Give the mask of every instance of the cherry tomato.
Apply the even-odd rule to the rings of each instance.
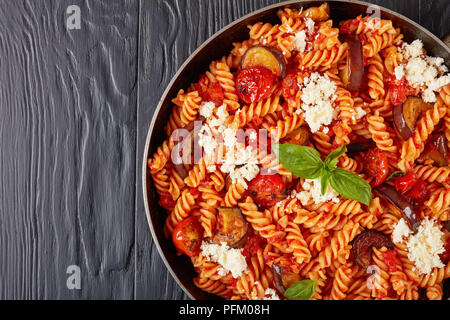
[[[396,256],[396,252],[393,250],[387,250],[387,251],[383,253],[383,257],[384,261],[388,268],[390,272],[394,272],[397,271],[397,265],[399,265],[399,263]]]
[[[402,196],[410,200],[412,200],[416,203],[421,203],[426,200],[427,200],[429,196],[429,192],[424,181],[418,179],[413,171],[411,171],[402,177],[398,177],[393,179],[396,190],[400,192]]]
[[[242,70],[238,75],[236,81],[236,88],[239,96],[242,101],[249,104],[254,102],[258,102],[268,97],[272,92],[275,82],[276,78],[274,74],[268,69],[259,65],[254,67],[249,67]]]
[[[426,185],[423,181],[419,179],[416,182],[412,188],[412,189],[407,192],[406,192],[404,196],[409,199],[412,199],[416,204],[420,204],[422,203],[429,198],[429,192]]]
[[[403,194],[408,191],[413,187],[417,180],[417,179],[414,172],[410,170],[410,172],[403,176],[394,178],[393,180],[394,182],[394,186],[396,190]]]
[[[158,202],[160,206],[167,210],[170,210],[174,208],[175,206],[175,202],[172,197],[169,193],[164,193],[160,198],[159,202]]]
[[[254,200],[258,205],[265,208],[269,208],[276,204],[276,203],[284,198],[282,193],[286,188],[285,184],[280,175],[276,174],[260,174],[255,178],[249,182],[248,189]]]
[[[377,186],[383,183],[386,179],[388,175],[389,171],[388,160],[386,155],[381,149],[375,148],[368,151],[365,157],[364,165],[366,170],[367,174],[376,179],[372,182],[373,186]]]
[[[177,249],[190,257],[194,257],[200,253],[200,247],[202,242],[203,236],[203,230],[196,217],[190,217],[185,219],[178,223],[173,231],[172,235],[172,239]]]
[[[200,79],[198,83],[194,84],[194,88],[198,91],[203,101],[209,101],[214,102],[216,106],[221,106],[223,103],[224,97],[224,93],[223,89],[218,82],[211,82],[207,85],[207,78],[204,74]]]

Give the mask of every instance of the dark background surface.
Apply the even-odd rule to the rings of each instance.
[[[0,299],[188,299],[166,269],[152,240],[145,216],[141,180],[141,161],[148,128],[158,101],[171,78],[191,52],[217,31],[239,17],[280,0],[105,0],[101,1],[61,0],[46,0],[24,1],[2,0],[0,9]],[[379,0],[370,2],[384,6],[407,16],[440,37],[449,32],[450,2],[446,0]],[[81,7],[81,30],[65,30],[66,8],[74,4]],[[68,290],[66,268],[77,264],[81,269],[81,290]]]

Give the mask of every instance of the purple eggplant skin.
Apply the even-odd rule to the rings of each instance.
[[[283,284],[282,279],[282,268],[279,266],[275,264],[272,264],[272,268],[273,278],[274,284],[277,290],[283,295],[286,290],[286,289]]]
[[[372,247],[376,247],[378,249],[385,247],[391,249],[395,246],[388,237],[382,233],[378,231],[374,230],[365,230],[354,239],[352,246],[353,253],[355,261],[361,268],[366,269],[371,265],[371,259]]]
[[[421,223],[421,221],[417,214],[416,214],[412,204],[402,198],[395,188],[385,183],[377,187],[373,190],[378,193],[384,197],[398,208],[406,219],[412,231],[416,234],[417,230]]]

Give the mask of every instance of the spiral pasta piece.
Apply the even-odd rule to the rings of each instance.
[[[442,100],[435,103],[433,108],[425,112],[424,116],[417,122],[415,131],[413,136],[403,143],[401,153],[401,159],[398,163],[398,167],[403,171],[407,171],[411,167],[411,163],[419,157],[421,152],[424,148],[424,144],[430,135],[434,130],[436,126],[440,120],[447,113],[446,106],[442,104]]]
[[[305,262],[309,262],[311,258],[311,253],[305,240],[304,239],[299,227],[296,223],[289,222],[285,230],[287,231],[286,239],[288,243],[289,249],[293,251],[293,255],[297,263],[301,264]]]
[[[331,68],[341,60],[346,57],[347,53],[348,46],[347,42],[334,47],[330,49],[317,50],[308,52],[302,56],[300,61],[299,68],[303,69],[307,69],[325,71]]]
[[[331,290],[330,297],[333,300],[344,300],[351,284],[353,271],[352,270],[352,263],[347,263],[349,264],[344,264],[340,266],[336,271]]]
[[[430,183],[436,182],[440,183],[449,182],[450,171],[450,167],[446,166],[447,167],[437,167],[429,165],[419,165],[414,168],[415,173],[418,178]]]
[[[378,111],[373,115],[367,116],[368,128],[369,131],[378,148],[384,151],[388,154],[390,158],[395,158],[397,151],[397,147],[394,143],[391,133],[386,129],[388,128],[385,122],[383,117],[379,116]]]
[[[377,100],[384,97],[385,93],[383,80],[384,66],[381,58],[379,54],[377,54],[372,57],[368,59],[368,68],[367,75],[369,91],[369,94],[372,99]]]
[[[179,222],[188,217],[190,212],[195,204],[195,200],[197,199],[198,195],[193,195],[190,191],[186,189],[182,193],[177,201],[173,210],[168,217],[166,221],[165,228],[166,236],[172,233],[173,229]]]

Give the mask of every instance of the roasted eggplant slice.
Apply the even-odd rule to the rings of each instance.
[[[415,125],[418,119],[424,111],[425,111],[433,107],[429,104],[424,102],[421,98],[415,97],[409,97],[404,103],[394,107],[393,112],[394,126],[395,130],[400,137],[404,140],[409,139],[413,134],[415,129]]]
[[[426,161],[427,160],[432,160],[434,165],[441,167],[448,165],[448,152],[445,135],[441,134],[434,134],[430,139],[426,145],[424,151],[418,160]]]
[[[360,234],[354,239],[353,246],[353,252],[355,261],[361,268],[366,269],[371,265],[371,260],[372,247],[379,249],[383,247],[391,248],[395,247],[388,237],[382,233],[375,230],[366,230]]]
[[[284,294],[287,288],[291,287],[293,284],[301,280],[299,274],[290,272],[286,270],[286,268],[279,266],[275,264],[272,264],[272,270],[274,282],[276,288],[280,293]]]
[[[369,140],[365,142],[357,142],[347,145],[347,155],[353,155],[357,154],[361,152],[367,152],[367,151],[376,147],[376,143],[372,140]]]
[[[360,88],[363,81],[364,71],[363,53],[362,44],[358,38],[354,37],[347,37],[346,41],[348,44],[348,56],[346,62],[346,66],[341,71],[341,78],[344,84],[349,91],[359,91]]]
[[[384,197],[393,204],[401,211],[413,232],[416,233],[417,230],[421,223],[420,218],[416,214],[413,207],[409,202],[402,198],[402,196],[397,192],[395,188],[385,183],[376,187],[374,190]]]
[[[274,47],[257,45],[252,47],[247,50],[242,58],[241,63],[241,70],[250,67],[261,66],[266,68],[270,70],[279,78],[284,78],[286,73],[286,62],[284,57],[280,50]]]
[[[232,248],[243,248],[247,240],[248,229],[248,225],[243,216],[239,208],[221,207],[218,210],[217,222],[216,227],[216,234],[214,237],[214,242],[225,242]]]
[[[310,143],[309,132],[307,128],[305,127],[300,127],[289,134],[283,139],[283,143],[300,145],[305,146],[309,144]]]

